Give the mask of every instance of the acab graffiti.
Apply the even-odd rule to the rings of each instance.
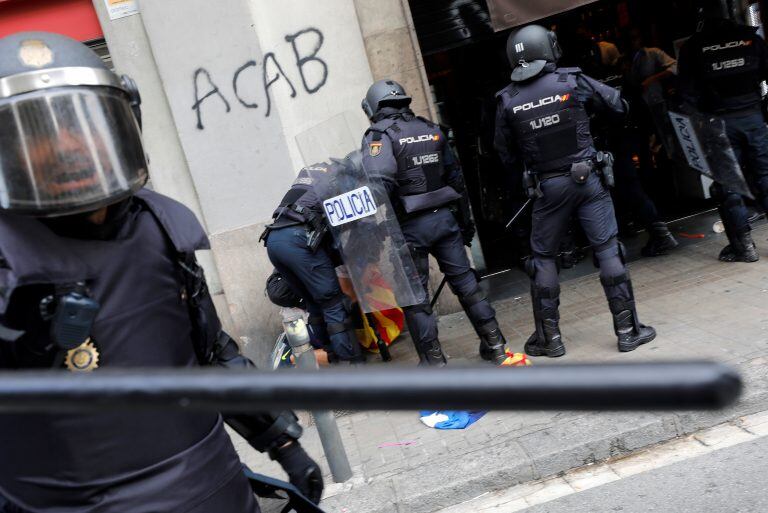
[[[265,98],[264,113],[265,117],[269,117],[272,111],[272,101],[271,90],[277,82],[284,81],[291,98],[297,97],[297,89],[272,51],[265,54],[260,65],[254,60],[249,60],[235,70],[232,79],[232,93],[238,102],[247,109],[257,109],[262,108],[258,103],[247,98],[246,91],[248,85],[252,85],[255,80],[263,89]],[[295,65],[304,90],[310,95],[319,91],[326,83],[329,71],[327,63],[318,54],[324,42],[324,34],[318,28],[310,27],[284,37],[285,41],[291,45],[295,59]],[[203,67],[198,67],[193,74],[194,100],[192,108],[196,113],[198,130],[203,130],[203,106],[210,100],[218,100],[228,114],[231,110],[231,104],[208,70]],[[311,50],[307,53],[302,41],[312,41],[307,38],[314,38],[314,44],[310,44]]]

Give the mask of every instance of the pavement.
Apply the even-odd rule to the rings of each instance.
[[[618,459],[608,464],[585,468],[545,482],[518,486],[514,492],[518,497],[512,498],[508,491],[503,501],[490,505],[464,503],[459,511],[470,511],[478,513],[511,513],[518,510],[533,513],[584,513],[619,512],[628,513],[672,512],[701,512],[758,513],[768,511],[768,496],[765,492],[766,474],[768,470],[768,416],[762,414],[762,423],[757,425],[762,437],[741,424],[721,426],[703,431],[697,436],[671,442],[632,457]],[[747,416],[744,421],[749,422],[755,420]],[[529,508],[526,503],[536,503]],[[446,509],[442,513],[452,513]]]
[[[658,339],[631,353],[618,353],[607,304],[595,270],[583,265],[564,274],[561,299],[561,326],[568,354],[559,360],[535,359],[534,365],[555,365],[572,362],[638,362],[707,359],[734,365],[742,374],[746,386],[739,403],[722,411],[615,413],[555,411],[543,412],[491,412],[466,430],[440,431],[422,425],[416,412],[359,412],[340,416],[337,420],[354,473],[350,482],[334,484],[314,426],[308,426],[301,443],[323,466],[327,484],[322,506],[328,512],[348,513],[367,512],[429,513],[474,499],[482,494],[557,475],[582,466],[607,460],[768,409],[768,227],[761,225],[752,232],[763,259],[752,264],[718,262],[716,258],[726,238],[711,231],[711,218],[684,221],[672,227],[675,233],[701,233],[705,236],[681,238],[684,243],[671,256],[636,260],[630,265],[641,321],[658,329]],[[519,352],[532,329],[531,306],[523,278],[511,272],[502,286],[491,283],[498,319],[512,349]],[[442,344],[452,363],[479,363],[476,336],[464,314],[442,316],[439,327]],[[235,440],[242,459],[257,472],[285,476],[277,465]],[[396,364],[413,365],[418,360],[408,339],[396,343],[390,348]],[[278,511],[276,504],[263,503],[265,511]]]

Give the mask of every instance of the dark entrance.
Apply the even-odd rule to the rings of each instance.
[[[515,267],[527,253],[528,219],[522,218],[508,231],[503,227],[525,201],[520,184],[504,172],[493,148],[495,105],[494,94],[508,84],[510,71],[505,52],[505,43],[510,30],[494,32],[486,0],[411,0],[411,8],[427,72],[442,123],[452,128],[455,145],[461,159],[469,188],[487,273],[491,273]],[[681,40],[696,31],[696,9],[694,0],[600,0],[536,21],[556,31],[564,51],[562,65],[586,67],[583,38],[587,32],[593,40],[614,43],[622,53],[629,52],[632,29],[641,35],[646,47],[658,47],[674,58]],[[672,220],[713,208],[707,186],[695,172],[670,160],[650,132],[648,144],[654,150],[644,161],[641,177],[645,189],[653,199],[665,219]],[[626,233],[635,231],[631,214],[624,216],[617,204],[621,224]],[[734,9],[743,21],[747,21],[749,2],[736,2]],[[674,95],[674,78],[664,87]],[[515,0],[503,0],[508,5]]]

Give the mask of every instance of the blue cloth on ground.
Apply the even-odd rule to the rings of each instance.
[[[420,411],[421,420],[427,425],[439,429],[447,430],[450,429],[464,429],[471,425],[484,416],[488,412],[482,411]],[[434,423],[435,419],[439,419],[438,423]]]

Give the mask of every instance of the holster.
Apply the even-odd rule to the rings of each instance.
[[[453,213],[460,228],[464,229],[466,227],[471,226],[473,223],[469,202],[469,198],[465,192],[461,198],[452,204],[450,208],[451,212]]]
[[[317,251],[317,250],[322,243],[328,231],[328,227],[324,217],[312,210],[304,207],[291,205],[291,208],[305,219],[306,225],[308,227],[307,234],[307,247],[313,252]]]
[[[615,187],[614,167],[614,158],[611,152],[607,152],[599,151],[595,158],[595,162],[603,183],[609,189]]]
[[[526,166],[523,172],[523,186],[525,190],[527,198],[532,200],[543,197],[543,194],[540,187],[540,183],[537,175]]]

